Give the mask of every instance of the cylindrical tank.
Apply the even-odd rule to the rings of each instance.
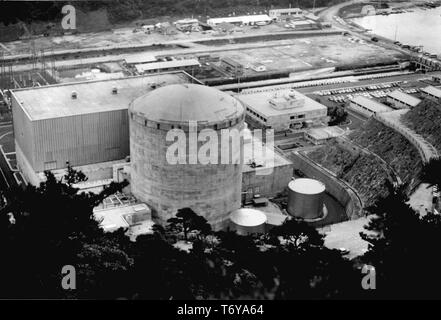
[[[246,235],[254,233],[258,233],[261,234],[265,232],[265,225],[267,218],[265,214],[261,211],[249,208],[242,208],[232,212],[230,216],[230,225],[231,229],[235,231],[240,235]]]
[[[204,216],[214,229],[221,229],[228,220],[228,214],[241,207],[242,157],[237,158],[232,163],[231,154],[241,153],[243,146],[243,140],[240,136],[244,123],[245,112],[242,104],[231,96],[216,89],[200,85],[190,84],[180,84],[161,87],[133,101],[129,107],[130,129],[131,189],[134,196],[150,205],[152,209],[152,217],[161,224],[176,214],[178,209],[188,207],[198,214]],[[225,132],[239,135],[239,140],[221,138]],[[202,158],[207,155],[214,155],[207,165]],[[208,145],[208,140],[212,149],[208,152],[203,147]],[[230,161],[225,161],[225,153]]]
[[[314,179],[304,178],[298,178],[290,182],[288,186],[288,201],[287,210],[290,215],[305,219],[315,219],[321,217],[323,214],[323,209],[325,186],[322,182]]]

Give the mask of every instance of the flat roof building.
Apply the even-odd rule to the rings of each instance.
[[[387,95],[387,101],[392,104],[394,108],[398,109],[407,108],[412,108],[419,104],[421,100],[409,94],[403,92],[399,90],[395,90]]]
[[[169,71],[173,71],[181,69],[185,69],[193,67],[198,67],[201,65],[197,59],[183,59],[181,60],[177,60],[157,62],[146,63],[140,64],[136,64],[135,67],[139,74],[148,73],[160,72]]]
[[[273,20],[267,15],[251,15],[247,16],[235,16],[231,17],[213,18],[207,20],[207,24],[211,25],[212,26],[216,26],[220,24],[225,23],[244,25],[253,25],[268,24]]]
[[[349,103],[348,107],[352,110],[362,114],[369,117],[377,113],[388,112],[393,110],[393,109],[387,106],[372,99],[359,95],[357,95],[350,100]]]
[[[427,86],[429,87],[422,88],[421,91],[424,97],[432,99],[437,101],[441,99],[441,89],[437,87],[431,86]]]
[[[285,89],[276,91],[263,91],[258,89],[254,90],[245,91],[235,96],[244,103],[247,109],[247,115],[253,122],[257,122],[261,126],[267,128],[271,128],[277,131],[282,131],[290,129],[304,129],[324,125],[328,123],[327,111],[327,107],[311,99],[297,91],[289,89]]]
[[[316,128],[310,129],[305,132],[305,138],[317,145],[336,138],[344,134],[345,130],[337,126],[328,126],[330,127],[326,127]]]
[[[275,9],[269,10],[269,17],[273,19],[284,19],[292,17],[302,17],[303,15],[303,11],[299,8],[286,8],[284,9]]]
[[[264,144],[246,128],[244,132],[243,159],[242,186],[242,201],[246,203],[252,200],[255,196],[268,197],[272,197],[283,191],[293,176],[293,163],[278,152],[268,144]],[[256,147],[259,143],[261,147]]]
[[[157,62],[158,60],[155,56],[150,54],[151,53],[136,53],[132,54],[128,54],[125,58],[125,62],[128,64],[135,64],[146,63]]]
[[[129,143],[128,106],[133,99],[166,84],[197,82],[198,81],[184,72],[175,72],[156,75],[142,76],[108,80],[61,84],[32,88],[12,90],[11,96],[15,144],[18,166],[27,180],[33,184],[38,184],[40,180],[38,173],[48,170],[65,169],[68,161],[72,166],[103,166],[103,162],[111,165],[115,161],[125,159],[129,154]],[[93,172],[96,168],[87,168]]]

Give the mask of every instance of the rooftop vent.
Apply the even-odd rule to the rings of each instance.
[[[112,94],[117,94],[118,92],[118,91],[117,87],[113,87],[112,90]]]
[[[77,99],[77,92],[76,91],[72,91],[71,96],[72,99]]]

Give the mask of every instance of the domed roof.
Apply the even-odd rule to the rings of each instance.
[[[308,178],[297,178],[299,179],[292,180],[288,185],[289,188],[293,191],[303,194],[317,194],[321,193],[325,191],[325,185],[321,182],[317,180]]]
[[[174,122],[203,121],[208,123],[225,121],[229,119],[235,119],[245,112],[241,103],[233,97],[223,92],[216,89],[201,85],[191,84],[174,84],[162,87],[152,91],[134,100],[131,104],[130,111],[142,116],[151,121],[166,122]]]
[[[242,208],[234,211],[230,214],[230,220],[236,224],[242,226],[246,226],[250,227],[254,226],[258,226],[265,223],[267,219],[266,215],[262,212],[261,211],[249,208]]]

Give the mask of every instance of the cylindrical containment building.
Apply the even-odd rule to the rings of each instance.
[[[242,158],[243,140],[240,133],[243,127],[245,114],[242,104],[231,96],[216,89],[200,85],[190,84],[180,84],[162,87],[134,100],[129,107],[130,127],[131,189],[134,196],[152,206],[152,217],[161,224],[176,214],[178,209],[189,207],[196,213],[205,217],[215,230],[221,228],[228,222],[228,215],[234,210],[240,208],[241,202]]]
[[[287,210],[289,214],[295,217],[306,219],[315,219],[320,218],[323,214],[323,210],[325,186],[323,183],[317,180],[306,178],[299,178],[290,182],[288,186],[288,201]]]
[[[265,230],[265,225],[267,218],[265,214],[261,211],[249,208],[242,208],[232,212],[230,216],[230,228],[235,231],[240,235],[246,235],[254,233],[264,234]]]

